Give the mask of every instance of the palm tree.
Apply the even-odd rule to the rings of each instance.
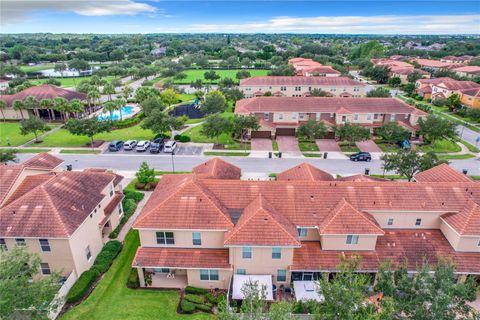
[[[127,100],[128,100],[128,99],[133,92],[133,89],[129,86],[127,85],[122,88],[123,97]]]
[[[66,121],[66,113],[68,110],[68,102],[65,98],[59,97],[57,97],[53,99],[53,103],[54,109],[58,111],[62,114],[62,118],[65,123]]]
[[[78,118],[78,114],[83,112],[85,111],[85,107],[83,103],[78,99],[74,99],[70,101],[70,105],[72,112],[74,112],[75,113],[77,118]]]
[[[6,103],[5,101],[1,100],[0,101],[0,112],[2,115],[4,122],[6,121],[6,118],[4,114],[3,110],[6,109],[7,104]]]
[[[103,94],[108,94],[109,98],[109,101],[113,100],[111,95],[115,93],[115,87],[110,83],[106,83],[103,87]]]
[[[95,108],[96,102],[101,96],[100,93],[97,88],[92,88],[88,91],[87,95],[90,100],[92,103]]]
[[[126,100],[122,99],[118,99],[114,100],[114,102],[115,103],[117,107],[116,109],[119,110],[120,116],[120,120],[124,119],[123,118],[122,112],[122,108],[126,105]]]
[[[40,104],[41,108],[47,110],[48,115],[50,120],[54,120],[54,114],[52,117],[53,111],[51,110],[53,106],[53,101],[49,99],[42,99],[40,102]]]
[[[113,111],[117,109],[117,105],[116,103],[112,101],[109,101],[104,104],[103,109],[109,112],[110,112],[110,121],[113,121]]]
[[[25,108],[23,101],[19,100],[15,100],[13,103],[13,109],[16,111],[20,111],[21,117],[23,121],[24,119],[24,118],[22,110],[23,109]]]
[[[38,116],[38,107],[39,103],[37,99],[36,98],[32,96],[28,96],[24,101],[24,103],[25,109],[29,109],[34,110],[35,115]]]

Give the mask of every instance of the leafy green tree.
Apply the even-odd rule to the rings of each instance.
[[[136,100],[140,103],[148,98],[157,97],[161,96],[160,95],[160,93],[157,89],[150,87],[141,87],[137,89],[135,93],[135,100]]]
[[[227,108],[228,107],[226,99],[222,92],[217,90],[213,90],[208,93],[205,97],[204,101],[201,105],[201,111],[205,114],[209,115],[207,114],[219,113],[224,112]]]
[[[419,118],[418,123],[419,128],[418,133],[424,137],[425,141],[431,144],[435,143],[436,140],[445,139],[454,139],[456,136],[456,125],[455,123],[441,117],[433,115],[429,115],[425,118]]]
[[[180,72],[176,74],[172,77],[177,80],[182,80],[187,78],[187,74],[183,72]]]
[[[146,184],[151,183],[155,181],[155,171],[154,169],[149,167],[147,163],[148,162],[143,161],[139,169],[135,174],[137,178],[139,183]]]
[[[4,110],[5,110],[7,106],[6,101],[2,100],[0,100],[0,113],[2,114],[2,118],[3,118],[5,122],[6,118],[4,114]]]
[[[125,55],[124,56],[124,52],[120,49],[116,49],[109,53],[110,60],[117,61],[123,60]]]
[[[236,73],[236,78],[239,80],[246,78],[252,77],[251,76],[251,75],[249,71],[245,70],[241,70]],[[242,63],[243,65],[243,61],[242,59]]]
[[[468,108],[466,112],[466,116],[473,120],[473,121],[478,122],[480,121],[480,109],[478,108]]]
[[[446,104],[448,107],[450,111],[455,111],[459,109],[462,105],[459,94],[455,93],[454,93],[447,97],[446,100]]]
[[[250,130],[255,131],[253,130],[257,130],[261,127],[258,123],[258,119],[253,115],[242,116],[240,115],[235,115],[233,119],[233,133],[235,137],[240,139],[243,146],[245,134]]]
[[[367,91],[366,97],[391,97],[390,91],[386,88],[382,87],[378,87],[374,89],[368,92]]]
[[[290,65],[285,64],[280,66],[279,66],[276,68],[269,71],[268,75],[271,76],[293,76],[295,75],[295,71],[294,67]]]
[[[16,111],[20,111],[21,116],[22,120],[24,120],[24,116],[22,110],[26,109],[25,108],[24,102],[20,100],[15,100],[12,105],[14,110]]]
[[[111,129],[110,123],[103,121],[98,120],[95,116],[94,118],[80,119],[71,119],[66,123],[66,128],[71,134],[81,136],[87,136],[90,140],[90,145],[93,150],[94,142],[94,135],[104,132],[109,132]]]
[[[389,67],[387,66],[375,66],[373,67],[365,68],[361,73],[361,74],[374,80],[379,84],[383,84],[387,83],[389,76]]]
[[[313,141],[316,139],[320,139],[324,137],[327,133],[327,129],[323,122],[318,122],[314,120],[310,120],[305,123],[302,124],[298,129],[298,135],[303,137],[307,137],[309,140]]]
[[[218,84],[220,88],[233,88],[231,87],[235,86],[235,81],[234,83],[233,79],[227,77],[222,79],[221,79]]]
[[[372,58],[381,57],[384,53],[385,48],[381,42],[377,40],[372,40],[370,41],[361,43],[361,44],[353,48],[350,53],[350,57],[353,61],[353,59]]]
[[[144,100],[140,104],[145,115],[147,116],[154,110],[158,109],[162,111],[164,110],[165,106],[163,102],[160,98],[156,97],[151,97]]]
[[[298,318],[293,315],[293,306],[291,302],[287,301],[279,301],[281,302],[276,302],[272,304],[271,305],[268,314],[268,319],[271,320],[294,320]]]
[[[220,78],[220,77],[215,71],[211,70],[204,73],[204,77],[205,79],[210,81],[210,83],[214,83],[212,82],[214,81]]]
[[[415,88],[415,84],[413,83],[409,83],[401,86],[401,89],[407,93],[410,96],[414,95]]]
[[[78,99],[73,99],[69,102],[70,108],[76,115],[78,118],[78,114],[84,112],[85,110],[85,105]]]
[[[310,96],[315,97],[328,97],[329,95],[329,93],[318,88],[314,88],[314,89],[310,91]]]
[[[219,136],[224,133],[227,133],[231,131],[231,124],[229,119],[223,117],[218,114],[212,114],[207,117],[203,123],[201,130],[201,134],[208,138],[216,139],[217,146],[219,143]]]
[[[401,79],[398,77],[393,77],[388,80],[388,85],[393,86],[391,87],[396,87],[400,86],[401,82]]]
[[[345,123],[347,124],[336,126],[334,128],[335,134],[337,138],[343,141],[347,141],[352,146],[355,142],[367,140],[372,136],[369,129],[359,125],[349,124],[351,123]]]
[[[227,100],[229,100],[235,102],[239,100],[244,98],[244,95],[242,91],[237,88],[233,88],[229,89],[224,88],[221,90]]]
[[[145,129],[149,129],[156,133],[165,133],[173,129],[177,130],[184,124],[184,119],[180,117],[176,118],[167,114],[160,109],[155,107],[148,115],[142,123],[141,127]]]
[[[24,246],[12,246],[8,251],[0,250],[0,313],[3,319],[42,319],[47,318],[48,312],[54,309],[58,305],[58,301],[55,300],[55,296],[60,287],[59,283],[60,277],[58,273],[53,273],[47,276],[38,277],[41,260],[39,256],[29,253]]]
[[[376,132],[377,135],[382,138],[382,140],[388,143],[397,143],[404,140],[409,138],[411,136],[410,132],[396,123],[394,122],[388,122],[377,129]]]
[[[199,90],[203,88],[203,83],[202,79],[197,79],[195,80],[190,83],[190,87],[191,87],[195,89]]]
[[[423,78],[422,72],[421,74],[419,71],[415,71],[411,73],[407,76],[407,81],[413,84],[418,80]]]
[[[267,309],[266,299],[267,295],[267,289],[265,285],[261,285],[256,281],[249,280],[243,284],[242,288],[240,289],[242,293],[244,298],[242,304],[240,308],[240,312],[246,315],[242,319],[260,320],[264,318],[263,314],[266,313]]]
[[[16,156],[16,151],[13,149],[0,149],[0,163],[3,164],[4,164],[10,161],[14,161],[17,159]]]
[[[64,63],[56,63],[54,66],[54,70],[55,72],[59,72],[63,78],[63,72],[67,70],[67,65]]]
[[[440,161],[434,152],[429,152],[422,154],[415,150],[400,150],[395,153],[385,154],[382,156],[383,164],[383,171],[392,171],[400,175],[406,177],[410,182],[414,176],[418,173],[429,169],[444,162],[445,161]]]
[[[113,121],[113,113],[117,108],[117,104],[112,101],[109,101],[105,103],[104,102],[103,109],[106,111],[110,113],[110,121]]]
[[[84,60],[76,59],[72,59],[68,64],[69,69],[78,71],[78,72],[91,69],[90,68],[90,65]]]
[[[126,85],[122,87],[122,94],[124,99],[128,100],[133,92],[133,91],[132,87],[131,87],[127,85]]]
[[[174,90],[170,88],[161,92],[160,96],[163,103],[167,106],[174,105],[172,104],[178,103],[178,102],[180,99],[180,97],[178,93]]]
[[[38,133],[47,131],[50,129],[44,120],[34,116],[20,122],[20,133],[23,135],[27,135],[31,133],[33,133],[35,137],[35,142],[38,142]]]

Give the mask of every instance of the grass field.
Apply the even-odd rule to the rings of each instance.
[[[26,136],[20,134],[20,122],[0,122],[0,146],[5,147],[3,146],[7,146],[7,137],[10,142],[10,146],[19,146],[35,138],[33,134],[24,135]],[[38,134],[41,135],[42,133]]]
[[[323,153],[303,153],[303,156],[308,157],[323,157]]]
[[[215,139],[207,138],[201,134],[202,124],[192,128],[186,131],[184,134],[190,137],[192,142],[199,143],[215,143],[218,141]],[[235,149],[233,150],[243,149],[238,142],[234,141],[230,134],[221,134],[218,140],[219,144],[227,145],[229,149]],[[250,145],[246,144],[247,149],[250,149]]]
[[[35,72],[54,68],[54,63],[46,63],[44,64],[36,65],[32,66],[24,65],[25,66],[20,66],[20,69],[25,72]]]
[[[89,138],[85,136],[78,136],[70,134],[66,129],[61,129],[43,138],[43,142],[37,145],[43,147],[81,147],[90,142]],[[102,133],[94,136],[94,140],[103,140],[107,141],[116,140],[128,140],[132,139],[139,140],[149,140],[153,139],[155,135],[149,130],[142,129],[138,123],[137,125],[127,128],[120,129],[105,133]]]
[[[74,87],[79,84],[82,80],[87,80],[92,77],[91,76],[88,76],[84,77],[80,77],[60,78],[52,78],[58,80],[61,82],[61,87]],[[29,79],[30,82],[36,85],[39,85],[47,82],[48,79],[44,78],[40,79]],[[108,81],[110,81],[116,77],[112,76],[102,77]]]
[[[63,315],[60,319],[65,320],[88,320],[92,319],[101,320],[127,319],[132,320],[140,320],[161,319],[165,320],[182,319],[197,320],[202,319],[213,319],[213,315],[205,314],[181,315],[176,312],[179,301],[179,295],[177,291],[169,290],[152,290],[130,289],[126,287],[126,283],[131,270],[131,264],[135,254],[136,250],[140,243],[137,231],[130,230],[125,240],[123,249],[110,268],[89,297],[79,305],[73,308]]]
[[[462,151],[460,146],[456,144],[456,142],[448,140],[439,140],[434,143],[435,144],[426,145],[422,145],[418,146],[417,150],[422,152],[426,152],[433,151],[437,153],[447,153],[458,152]]]
[[[455,154],[451,155],[445,154],[447,155],[440,154],[436,156],[438,156],[439,160],[463,160],[468,159],[475,158],[475,155],[471,154]]]
[[[299,147],[300,151],[304,152],[319,151],[319,149],[317,145],[314,141],[300,140],[298,140]]]
[[[203,69],[199,69],[197,70],[186,70],[182,72],[188,76],[184,79],[178,80],[174,79],[174,83],[179,84],[189,84],[193,81],[200,79],[207,84],[216,84],[220,80],[224,78],[230,78],[236,82],[238,82],[236,75],[238,71],[242,71],[240,69],[232,70],[213,70],[216,74],[220,76],[220,78],[212,82],[204,78],[204,73],[211,70]],[[251,76],[266,76],[269,70],[245,70],[250,72]]]

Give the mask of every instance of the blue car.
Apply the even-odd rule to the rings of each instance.
[[[123,145],[123,141],[112,141],[109,145],[108,150],[112,152],[116,152],[120,150],[122,150],[121,149]]]

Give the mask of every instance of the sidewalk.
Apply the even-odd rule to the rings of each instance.
[[[138,204],[135,212],[125,224],[119,234],[116,240],[123,242],[128,232],[139,215],[145,205],[153,192],[151,191],[146,191],[144,192],[143,192],[145,196],[144,197]]]

